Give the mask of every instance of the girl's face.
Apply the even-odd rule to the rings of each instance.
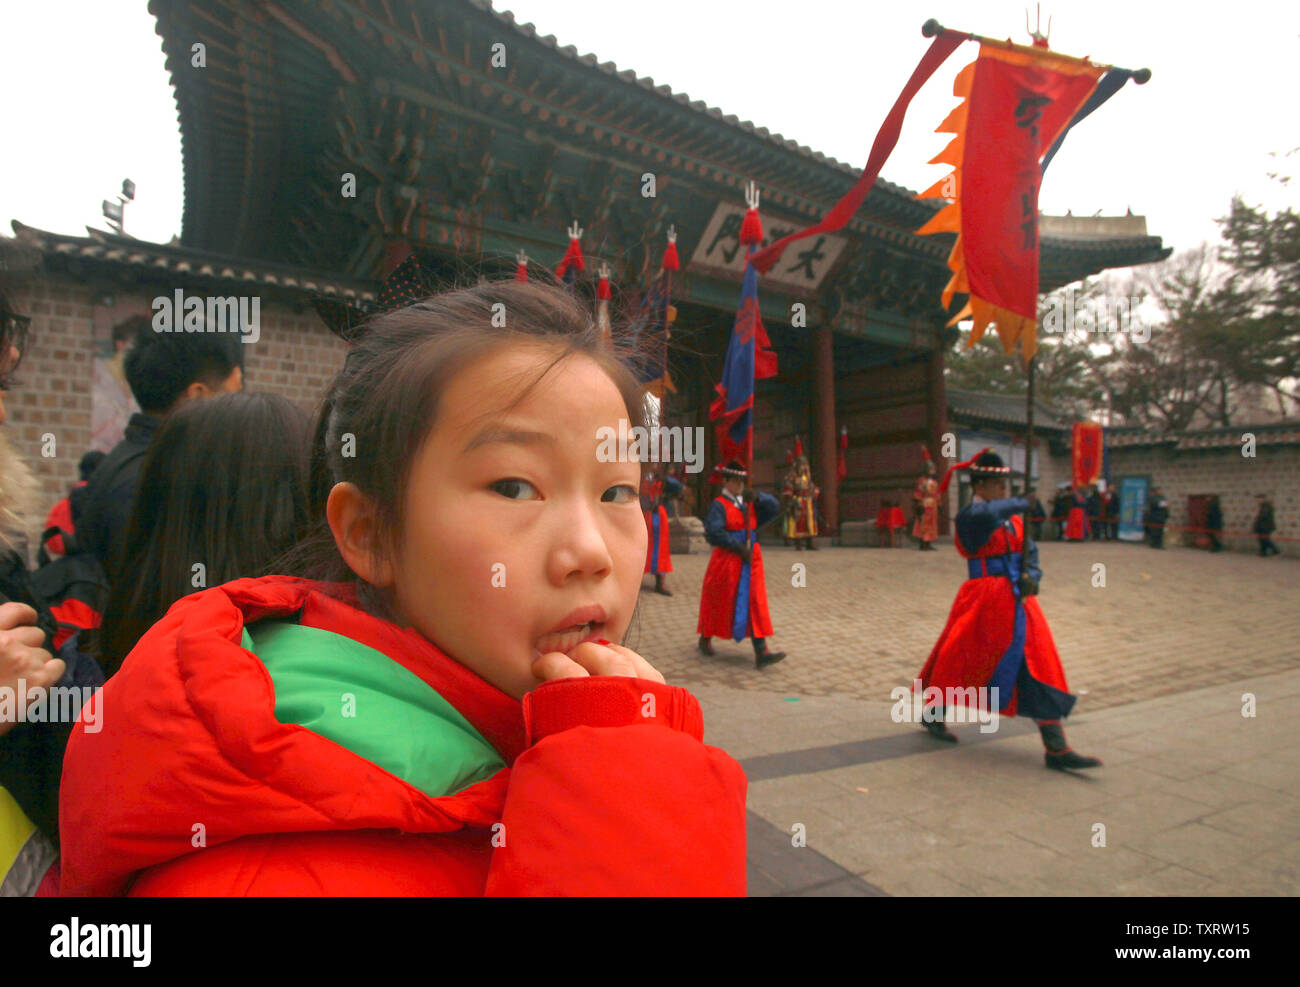
[[[535,346],[496,350],[460,371],[441,397],[435,427],[415,458],[406,491],[404,528],[392,563],[392,592],[403,620],[492,685],[519,699],[539,683],[531,671],[534,660],[549,651],[569,652],[584,640],[622,640],[635,609],[647,548],[647,533],[639,503],[639,463],[598,460],[598,430],[629,417],[621,392],[597,363],[584,356],[571,356],[552,368],[523,399],[507,410],[511,400],[555,359],[552,351]]]

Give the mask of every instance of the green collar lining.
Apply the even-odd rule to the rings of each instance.
[[[491,776],[506,765],[503,759],[465,717],[424,681],[382,652],[335,632],[301,625],[294,620],[265,619],[244,627],[241,644],[264,662],[275,689],[275,716],[280,722],[300,725],[334,742],[386,770],[434,798],[452,794]]]

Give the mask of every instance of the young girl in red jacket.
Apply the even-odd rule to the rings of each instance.
[[[244,579],[184,598],[144,636],[98,696],[100,732],[76,727],[65,759],[61,815],[64,893],[93,895],[744,894],[746,778],[734,760],[704,743],[699,703],[621,642],[633,616],[648,543],[638,498],[640,465],[597,456],[602,428],[644,424],[641,389],[569,294],[533,283],[503,282],[444,294],[376,318],[350,351],[322,409],[312,467],[320,517],[317,535],[297,551],[286,571],[308,575]]]

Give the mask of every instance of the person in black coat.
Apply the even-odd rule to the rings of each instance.
[[[1036,542],[1041,540],[1043,523],[1046,519],[1045,509],[1034,488],[1030,488],[1026,491],[1030,507],[1030,515],[1032,538]]]
[[[1208,503],[1206,522],[1207,534],[1211,542],[1210,552],[1218,552],[1222,550],[1222,546],[1219,540],[1219,536],[1222,532],[1224,524],[1222,510],[1218,495],[1212,495]]]
[[[1252,529],[1256,535],[1259,545],[1259,553],[1261,557],[1266,557],[1271,554],[1275,555],[1281,553],[1270,537],[1276,529],[1273,506],[1264,493],[1256,496],[1258,508]]]
[[[1085,508],[1092,540],[1102,540],[1106,533],[1103,513],[1104,509],[1102,497],[1098,489],[1093,486],[1087,498]]]
[[[86,486],[78,524],[79,549],[98,558],[110,585],[118,568],[145,452],[165,417],[185,402],[243,389],[243,337],[237,333],[155,332],[148,317],[136,316],[129,320],[136,337],[124,360],[124,372],[133,395],[142,411],[131,416],[123,439],[98,466]]]
[[[1165,527],[1169,514],[1168,503],[1164,496],[1161,488],[1157,486],[1153,488],[1148,504],[1147,519],[1147,529],[1151,547],[1159,549],[1164,547],[1163,542]]]
[[[1056,525],[1056,540],[1061,542],[1065,538],[1066,520],[1069,512],[1072,496],[1067,487],[1058,490],[1053,500],[1052,515],[1052,520]]]

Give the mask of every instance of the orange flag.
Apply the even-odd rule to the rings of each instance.
[[[1035,354],[1039,279],[1038,202],[1042,160],[1095,88],[1105,68],[1041,48],[984,43],[975,61],[959,72],[953,93],[963,100],[936,130],[956,136],[931,163],[951,165],[955,171],[918,196],[952,200],[917,232],[921,234],[951,232],[959,235],[947,263],[953,274],[941,298],[946,308],[956,292],[970,294],[969,302],[948,324],[972,317],[975,323],[968,345],[973,346],[992,323],[1009,354],[1019,341],[1026,362]]]

